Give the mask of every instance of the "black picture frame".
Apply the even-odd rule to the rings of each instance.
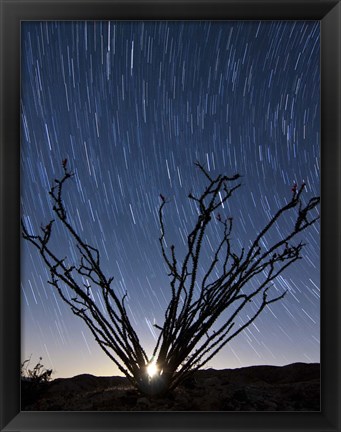
[[[246,0],[233,1],[227,0],[123,0],[119,1],[107,0],[52,0],[0,0],[1,28],[1,111],[0,123],[1,143],[0,150],[1,202],[0,311],[1,345],[0,352],[0,427],[1,431],[74,431],[78,430],[95,431],[204,431],[341,431],[340,330],[340,236],[340,74],[340,27],[341,7],[339,1],[317,0],[274,0],[270,1]],[[179,20],[274,19],[279,20],[302,19],[321,20],[321,185],[322,209],[321,232],[321,412],[214,412],[210,413],[192,412],[20,412],[20,22],[24,20],[87,20],[98,20],[123,19],[154,20]]]

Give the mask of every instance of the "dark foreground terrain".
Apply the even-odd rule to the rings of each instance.
[[[283,367],[269,366],[257,366],[228,370],[217,370],[211,369],[199,371],[195,374],[194,379],[189,380],[168,396],[157,399],[150,399],[138,393],[129,383],[125,377],[98,377],[86,374],[64,379],[59,378],[47,383],[38,385],[28,382],[22,382],[22,410],[47,411],[84,411],[238,411],[320,411],[320,364],[294,363]]]

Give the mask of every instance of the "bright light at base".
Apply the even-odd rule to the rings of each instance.
[[[154,377],[158,371],[158,369],[156,365],[156,363],[157,362],[153,361],[147,366],[147,373],[151,379],[152,377],[153,379],[153,375]]]

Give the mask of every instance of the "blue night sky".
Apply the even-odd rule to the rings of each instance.
[[[161,324],[170,294],[169,280],[159,245],[158,211],[161,193],[172,202],[165,207],[166,240],[176,244],[180,254],[197,214],[187,197],[190,191],[197,193],[205,188],[206,180],[193,163],[199,160],[212,175],[241,173],[243,185],[222,210],[223,216],[234,216],[232,244],[236,251],[248,246],[276,210],[290,199],[292,184],[306,182],[306,199],[320,194],[320,30],[318,21],[272,21],[171,22],[163,21],[71,22],[22,22],[21,59],[21,198],[23,219],[34,231],[54,217],[48,192],[54,178],[63,176],[61,162],[65,157],[76,178],[67,184],[64,197],[71,221],[84,239],[100,251],[103,271],[115,277],[112,286],[122,297],[127,290],[127,305],[131,320],[147,353],[151,354],[158,331],[152,323]],[[320,268],[319,225],[313,225],[304,235],[303,259],[293,264],[275,281],[275,291],[289,290],[283,300],[269,306],[254,323],[220,352],[207,366],[219,369],[261,364],[282,365],[298,361],[320,362]],[[76,317],[47,282],[49,275],[38,252],[29,243],[22,241],[21,258],[22,318],[22,359],[32,356],[32,363],[42,355],[44,365],[55,370],[53,377],[67,377],[82,373],[98,375],[117,375],[117,369],[97,344],[83,321]],[[51,241],[57,254],[74,262],[77,251],[60,224],[55,223]],[[209,232],[212,248],[222,234],[215,219]],[[201,266],[202,272],[212,257],[212,251],[207,247]],[[279,232],[295,222],[292,214],[279,226]],[[100,304],[100,298],[94,293],[95,301]]]

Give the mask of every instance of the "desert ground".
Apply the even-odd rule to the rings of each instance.
[[[315,363],[296,363],[284,366],[256,366],[233,369],[218,370],[210,369],[198,371],[189,379],[171,393],[161,398],[149,398],[137,392],[125,377],[98,377],[86,374],[80,375],[70,378],[59,378],[39,385],[35,385],[27,381],[22,381],[21,391],[22,403],[21,410],[36,411],[320,411],[320,365]]]

